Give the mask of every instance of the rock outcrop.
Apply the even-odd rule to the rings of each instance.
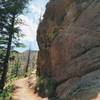
[[[56,81],[57,82],[56,91],[56,96],[59,98],[56,100],[89,100],[93,99],[99,94],[100,90],[100,38],[100,0],[50,0],[46,7],[47,8],[45,14],[44,13],[44,18],[40,23],[38,30],[37,39],[39,46],[40,50],[38,56],[38,63],[37,74],[42,75],[50,77]]]

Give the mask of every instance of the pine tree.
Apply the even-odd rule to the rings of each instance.
[[[0,15],[0,38],[1,38],[0,42],[0,46],[2,51],[5,52],[3,58],[4,56],[3,61],[2,74],[0,84],[0,88],[2,91],[5,85],[7,75],[8,69],[8,65],[10,54],[10,52],[12,48],[12,46],[15,47],[13,46],[18,46],[22,43],[17,42],[19,41],[19,37],[22,36],[19,31],[19,28],[15,25],[19,23],[18,17],[23,11],[26,6],[26,4],[30,1],[28,0],[2,0],[0,3],[0,10],[2,13]],[[3,49],[4,47],[4,51]]]

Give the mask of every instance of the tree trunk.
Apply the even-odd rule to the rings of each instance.
[[[13,29],[14,29],[15,15],[14,13],[12,20],[10,33],[9,31],[9,40],[8,41],[6,54],[3,66],[3,71],[1,79],[0,88],[2,91],[4,88],[7,76],[8,69],[8,65],[10,54],[11,47],[12,41],[12,37],[14,33]]]
[[[27,76],[26,73],[27,74],[30,61],[30,56],[31,50],[29,49],[27,62],[25,69],[25,77]]]

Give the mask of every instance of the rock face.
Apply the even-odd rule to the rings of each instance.
[[[47,5],[46,10],[43,21],[41,21],[38,30],[37,40],[39,45],[40,51],[39,50],[38,61],[38,66],[37,71],[39,75],[44,75],[48,76],[52,78],[57,82],[56,92],[58,99],[56,100],[89,100],[93,99],[97,96],[100,91],[100,76],[99,78],[100,70],[100,19],[100,0],[51,0]]]

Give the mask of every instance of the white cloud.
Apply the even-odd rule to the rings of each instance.
[[[34,44],[32,45],[32,49],[36,50],[34,49],[38,50],[38,47],[36,39],[38,24],[39,24],[39,20],[40,16],[42,18],[44,17],[42,17],[45,11],[45,7],[46,3],[50,0],[43,0],[45,1],[41,0],[34,0],[36,1],[33,0],[30,4],[28,8],[29,12],[30,13],[25,13],[25,15],[21,15],[18,17],[22,19],[24,23],[19,25],[22,32],[25,36],[24,38],[21,38],[21,41],[27,45],[27,47],[29,47],[29,43],[30,43]]]
[[[25,34],[25,36],[22,40],[36,41],[37,30],[39,22],[39,18],[43,16],[45,9],[45,5],[48,0],[47,1],[43,0],[45,1],[40,0],[37,0],[37,2],[36,3],[32,2],[29,7],[29,11],[31,11],[29,13],[24,15],[20,15],[19,18],[21,18],[23,20],[24,24],[21,24],[20,27],[22,31],[23,34]],[[40,1],[42,2],[40,3],[39,1]]]
[[[22,24],[20,24],[20,28],[22,31],[22,33],[26,36],[21,40],[27,40],[32,41],[36,40],[36,34],[38,33],[36,33],[38,25],[33,23],[32,24],[32,20],[30,20],[27,16],[23,15],[18,16],[23,20],[24,23]]]
[[[45,7],[42,5],[31,4],[30,7],[30,9],[34,16],[36,21],[39,21],[40,18],[43,19],[43,15],[45,11]]]
[[[30,9],[32,9],[32,12],[40,14],[42,11],[42,7],[40,6],[36,6],[35,4],[31,4],[33,5],[30,5]]]

